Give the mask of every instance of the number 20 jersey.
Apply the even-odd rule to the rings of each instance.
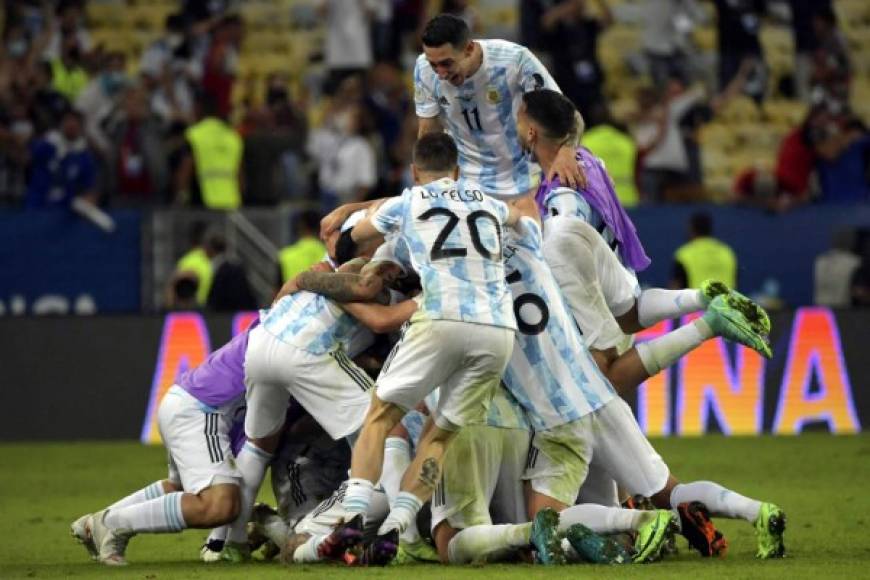
[[[519,332],[503,381],[508,389],[525,410],[533,429],[546,430],[578,419],[600,408],[616,396],[614,389],[598,368],[579,332],[554,277],[542,254],[542,236],[539,224],[525,216],[521,221],[522,237],[507,233],[505,244],[506,268],[508,285],[512,295]]]
[[[443,178],[427,184],[405,189],[401,195],[385,202],[372,217],[372,226],[385,235],[397,234],[408,248],[412,265],[420,278],[423,294],[419,312],[433,319],[453,320],[516,329],[510,294],[506,284],[503,257],[502,239],[509,211],[505,204],[484,194],[476,182]]]

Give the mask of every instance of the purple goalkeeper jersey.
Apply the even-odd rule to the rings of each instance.
[[[232,403],[245,394],[244,370],[245,355],[250,329],[239,334],[218,350],[212,352],[204,362],[198,366],[183,373],[177,380],[177,384],[203,404],[216,409]]]
[[[649,266],[650,261],[637,234],[634,224],[620,203],[613,187],[612,181],[601,161],[583,146],[576,149],[576,158],[586,171],[587,187],[581,190],[573,190],[579,195],[600,215],[605,225],[610,228],[619,244],[618,253],[624,264],[635,271],[641,271]],[[538,206],[543,217],[547,214],[547,201],[553,191],[563,187],[557,175],[552,181],[542,180],[535,197]]]

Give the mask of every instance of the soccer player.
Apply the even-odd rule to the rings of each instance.
[[[343,503],[351,522],[335,531],[339,536],[360,525],[364,513],[383,464],[385,437],[409,410],[414,408],[431,390],[441,384],[442,391],[432,427],[423,435],[417,454],[403,478],[399,494],[375,541],[368,545],[362,559],[369,564],[386,564],[395,556],[399,532],[405,529],[431,494],[439,478],[442,457],[455,433],[469,422],[482,419],[512,349],[515,321],[504,276],[501,239],[503,227],[514,224],[518,213],[484,194],[478,184],[458,178],[456,143],[446,133],[425,134],[415,145],[412,169],[417,186],[405,190],[401,196],[389,200],[351,230],[356,243],[380,238],[388,234],[398,235],[409,251],[414,269],[419,275],[423,290],[420,309],[411,320],[378,379],[373,401],[353,451],[351,473]]]
[[[719,320],[731,322],[720,330],[728,338],[750,347],[769,358],[771,354],[766,339],[770,324],[766,313],[753,302],[719,283],[707,283],[700,289],[676,290],[650,289],[640,292],[633,271],[645,268],[649,262],[630,219],[618,202],[603,164],[586,149],[581,147],[577,149],[577,161],[586,168],[587,186],[580,189],[561,186],[558,181],[542,183],[538,196],[545,219],[545,255],[588,345],[613,357],[626,348],[625,333],[633,333],[661,321],[707,308],[720,310]],[[572,131],[576,111],[572,103],[559,93],[545,89],[524,95],[517,117],[520,143],[547,169],[561,152],[560,142]],[[638,351],[653,374],[671,364],[680,356],[716,333],[703,322],[696,321],[666,336],[643,345]]]
[[[238,466],[247,454],[243,447],[236,457],[232,450],[241,446],[245,406],[244,361],[250,331],[244,331],[213,353],[199,366],[183,374],[162,399],[158,411],[158,426],[169,456],[169,475],[93,514],[84,515],[71,525],[71,534],[86,547],[91,557],[107,565],[117,566],[127,564],[124,554],[128,542],[135,534],[177,532],[187,528],[213,528],[233,521],[239,511],[242,474]]]

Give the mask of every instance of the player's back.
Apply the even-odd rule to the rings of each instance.
[[[576,326],[557,283],[543,257],[541,249],[542,238],[539,226],[529,218],[522,218],[523,237],[508,235],[505,244],[507,279],[514,303],[518,327],[517,342],[503,380],[510,391],[525,409],[533,427],[537,429],[547,429],[578,419],[602,406],[615,396],[615,391],[596,365]]]
[[[509,210],[506,205],[484,194],[479,185],[473,182],[443,178],[427,184],[406,189],[400,197],[385,203],[375,216],[375,220],[395,227],[408,247],[412,264],[420,279],[423,292],[421,311],[433,319],[445,319],[515,328],[509,293],[505,283],[502,256],[502,237]]]
[[[321,295],[304,290],[282,298],[271,307],[260,311],[260,322],[265,330],[282,341],[314,354],[323,355],[340,346],[352,357],[368,347],[374,341],[372,333],[335,303]]]

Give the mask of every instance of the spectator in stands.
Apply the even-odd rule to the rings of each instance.
[[[603,101],[604,72],[598,59],[597,48],[599,35],[614,22],[612,14],[605,0],[596,0],[601,16],[596,18],[589,15],[586,8],[586,0],[563,0],[542,14],[540,24],[547,35],[553,64],[552,72],[557,83],[565,94],[575,103],[581,114]]]
[[[785,211],[809,202],[811,193],[811,183],[816,164],[815,141],[829,118],[827,110],[824,106],[816,106],[809,112],[803,122],[784,137],[779,148],[773,175],[768,175],[762,170],[753,168],[743,172],[737,178],[734,189],[738,201],[774,211]]]
[[[834,233],[831,249],[816,257],[814,264],[814,304],[833,307],[848,307],[852,301],[851,288],[853,275],[861,264],[861,259],[853,253],[854,240],[854,232],[850,229],[842,229]]]
[[[481,25],[479,16],[477,11],[471,4],[470,0],[442,0],[440,7],[439,13],[446,14],[450,14],[461,18],[467,25],[474,35],[481,31]]]
[[[326,126],[312,132],[307,145],[307,152],[316,161],[318,168],[318,184],[324,209],[330,209],[340,204],[367,199],[377,182],[377,156],[374,148],[367,138],[370,132],[370,117],[361,105],[352,103],[335,112]]]
[[[166,296],[166,309],[177,311],[192,311],[200,309],[203,305],[197,300],[198,288],[198,281],[196,277],[189,272],[176,272],[173,275],[168,286]]]
[[[737,259],[732,249],[725,243],[713,237],[713,219],[708,213],[700,212],[691,216],[689,226],[689,241],[676,251],[671,284],[671,288],[698,288],[706,279],[715,279],[723,282],[733,288],[737,288]]]
[[[365,105],[371,114],[388,162],[387,172],[394,173],[396,169],[403,171],[406,167],[405,159],[399,150],[399,144],[408,115],[413,112],[410,94],[402,76],[401,70],[392,64],[379,63],[370,71],[368,84],[370,88],[364,99]],[[396,182],[396,176],[391,174],[389,181]]]
[[[83,64],[82,50],[78,43],[77,37],[73,35],[63,36],[59,57],[52,58],[50,62],[52,69],[52,80],[54,88],[73,103],[80,93],[84,90],[88,83],[88,77]]]
[[[827,203],[853,203],[870,201],[870,135],[861,121],[857,119],[847,119],[837,125],[831,124],[823,132],[816,145],[817,161],[816,167],[818,174],[821,191],[820,201]]]
[[[175,275],[170,285],[170,290],[172,289],[176,278],[182,276],[195,279],[196,284],[196,302],[201,306],[205,305],[211,288],[213,276],[213,268],[210,256],[206,251],[205,238],[208,226],[205,222],[197,221],[192,224],[189,233],[189,248],[176,264]]]
[[[541,21],[541,16],[556,4],[558,0],[520,0],[519,9],[519,31],[520,43],[524,46],[536,51],[547,51],[550,47],[547,41],[547,35],[542,26]]]
[[[29,101],[29,117],[33,123],[35,135],[42,135],[47,131],[59,125],[61,117],[70,106],[68,99],[55,89],[52,82],[52,66],[46,62],[41,62],[34,65],[30,79],[31,97]]]
[[[812,80],[813,100],[818,103],[825,99],[829,99],[839,103],[844,106],[849,103],[849,89],[852,71],[845,38],[838,29],[836,14],[832,7],[816,7],[813,14],[812,23],[814,32],[817,39],[817,47],[813,54]]]
[[[236,312],[244,310],[255,310],[258,306],[243,266],[230,260],[226,255],[226,241],[220,234],[212,233],[207,236],[205,243],[205,249],[211,260],[214,274],[206,305],[209,310],[217,312]]]
[[[280,271],[278,287],[293,278],[299,273],[308,269],[314,264],[323,260],[326,255],[326,248],[319,238],[320,222],[321,216],[317,211],[307,210],[295,215],[293,231],[297,237],[296,242],[280,250],[278,257]]]
[[[809,101],[811,80],[813,65],[813,54],[819,45],[813,27],[813,15],[816,10],[831,10],[831,0],[788,0],[791,11],[791,20],[795,50],[795,57],[794,76],[796,96],[803,101]]]
[[[582,137],[582,143],[605,162],[608,172],[613,180],[615,189],[618,197],[624,207],[635,207],[639,202],[639,197],[635,181],[635,171],[637,160],[637,148],[632,138],[625,129],[614,121],[608,109],[604,104],[600,103],[591,109],[585,117],[587,128]]]
[[[33,125],[28,119],[26,106],[19,102],[4,102],[0,99],[0,201],[15,203],[19,203],[26,183],[26,175],[25,170],[27,158],[28,145],[33,134]]]
[[[120,109],[107,121],[105,133],[110,145],[107,168],[108,193],[114,202],[126,205],[147,203],[152,204],[162,202],[169,183],[167,161],[163,145],[163,137],[159,120],[151,112],[148,106],[148,95],[142,85],[129,85],[124,92]]]
[[[106,56],[104,65],[99,73],[95,75],[75,100],[75,108],[83,114],[85,121],[85,127],[86,135],[93,147],[104,159],[111,155],[110,149],[111,145],[104,131],[105,124],[108,119],[115,111],[121,94],[128,80],[126,76],[126,56],[120,52],[110,52]]]
[[[57,3],[56,17],[47,22],[46,31],[49,35],[42,51],[42,58],[51,61],[61,58],[69,45],[75,45],[82,56],[88,55],[93,50],[93,44],[89,33],[83,23],[82,9],[84,2],[80,0],[62,0]]]
[[[243,142],[241,136],[225,119],[212,96],[203,93],[198,100],[197,106],[199,121],[184,132],[187,145],[175,175],[176,191],[175,202],[193,205],[201,205],[209,209],[234,210],[242,206],[243,174],[242,168]]]
[[[183,16],[178,12],[167,15],[164,26],[164,35],[151,43],[142,54],[139,66],[139,73],[152,82],[156,82],[162,78],[165,70],[173,65],[179,57],[179,53],[183,48],[186,41],[185,34],[186,28]]]
[[[226,15],[214,27],[209,48],[204,60],[202,82],[203,91],[208,94],[215,100],[218,113],[223,117],[227,119],[231,111],[231,98],[234,83],[236,79],[240,49],[244,34],[243,20],[237,15]]]
[[[663,89],[669,80],[675,77],[680,78],[687,82],[695,76],[692,71],[691,44],[691,34],[697,22],[703,20],[703,13],[695,0],[649,0],[645,3],[642,41],[650,72],[654,84],[657,89]]]
[[[325,92],[330,95],[347,76],[358,74],[363,74],[373,65],[373,56],[371,42],[371,21],[377,7],[377,0],[318,0],[318,8],[326,18],[326,33],[325,62],[329,76],[325,85]]]
[[[96,161],[84,138],[82,115],[73,109],[68,109],[63,115],[58,129],[50,131],[31,145],[30,152],[31,167],[25,202],[26,207],[37,208],[56,206],[69,206],[76,197],[82,198],[91,203],[96,203],[98,196],[96,188]]]
[[[745,92],[760,104],[764,97],[767,81],[767,70],[764,61],[762,46],[760,42],[760,31],[761,19],[765,11],[765,0],[713,0],[717,11],[718,53],[718,72],[719,90],[724,91],[747,62],[752,66],[744,87]]]

